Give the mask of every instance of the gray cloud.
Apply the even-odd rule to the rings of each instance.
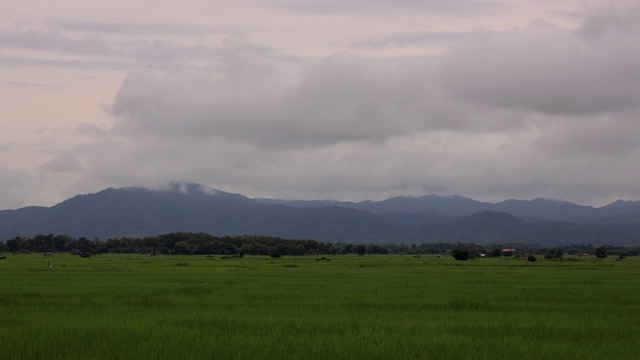
[[[111,123],[103,126],[86,123],[72,129],[85,141],[57,152],[58,156],[38,169],[66,186],[65,195],[94,191],[107,187],[135,185],[159,186],[170,181],[197,181],[223,190],[268,197],[359,199],[430,193],[466,195],[482,199],[553,197],[591,204],[619,197],[640,198],[640,187],[635,180],[640,174],[640,144],[634,137],[640,130],[638,123],[640,86],[638,29],[627,22],[625,12],[615,11],[600,21],[595,10],[580,28],[573,31],[540,20],[525,28],[503,31],[475,30],[469,33],[423,33],[391,35],[361,42],[362,47],[415,46],[439,37],[450,47],[442,55],[380,60],[344,53],[313,59],[283,57],[274,49],[236,35],[229,38],[219,47],[191,47],[168,41],[108,38],[118,32],[109,25],[64,24],[57,30],[103,34],[99,44],[80,50],[91,37],[64,33],[50,40],[61,43],[62,54],[77,54],[86,62],[94,55],[111,66],[131,69],[107,110]],[[42,32],[12,41],[17,49],[36,50],[48,35]],[[327,8],[315,11],[350,11],[365,2],[351,1],[336,3],[299,3]],[[154,57],[177,66],[146,66]],[[412,1],[401,3],[406,10],[424,6]],[[422,2],[433,9],[449,6],[442,2]],[[370,7],[376,11],[388,5],[375,1]],[[189,66],[194,58],[203,64]]]
[[[117,121],[113,131],[124,138],[136,138],[126,146],[131,163],[116,165],[141,181],[172,178],[179,174],[189,174],[190,179],[232,190],[259,195],[330,198],[391,196],[400,193],[459,193],[489,198],[548,196],[588,202],[614,195],[603,190],[603,183],[622,190],[618,193],[630,193],[637,188],[629,178],[605,175],[627,171],[625,164],[638,160],[638,143],[631,135],[640,130],[633,121],[639,85],[633,78],[635,54],[622,53],[632,37],[620,37],[618,43],[605,42],[539,21],[524,29],[499,32],[479,30],[467,35],[445,55],[409,59],[373,60],[342,53],[314,61],[288,60],[239,48],[227,49],[228,62],[222,62],[216,75],[195,72],[131,73],[116,96],[110,113]],[[594,169],[604,171],[585,178]]]
[[[102,59],[83,59],[87,64],[98,63],[106,64],[122,62],[129,63],[134,62],[161,63],[172,63],[214,59],[219,55],[219,49],[205,46],[185,45],[166,40],[130,39],[109,40],[101,36],[87,35],[76,37],[53,31],[46,32],[34,30],[22,31],[5,30],[0,32],[0,47],[4,48],[84,56],[98,56]],[[68,62],[70,66],[78,66],[78,60],[50,60],[38,59],[43,63],[51,64],[55,62],[61,63]],[[11,62],[11,57],[4,57],[6,62]]]
[[[21,82],[15,81],[9,81],[2,84],[2,86],[9,88],[20,89],[35,88],[43,92],[58,92],[63,91],[67,88],[65,84],[60,84],[38,83]]]
[[[61,154],[56,157],[50,161],[42,165],[40,169],[46,172],[74,172],[81,171],[83,168],[79,161],[77,157],[71,154]]]
[[[291,10],[303,12],[319,13],[362,12],[392,10],[403,9],[411,11],[420,11],[433,13],[462,15],[477,14],[504,8],[504,5],[497,2],[472,0],[458,1],[436,0],[402,0],[393,2],[382,0],[329,0],[325,1],[309,0],[304,0],[300,1],[282,1],[278,5]]]
[[[326,145],[346,141],[379,141],[425,127],[448,127],[456,125],[447,122],[448,110],[434,100],[438,96],[428,85],[430,70],[424,63],[373,61],[346,54],[340,54],[319,61],[305,62],[282,62],[276,59],[255,58],[246,54],[234,54],[232,64],[221,66],[226,71],[218,76],[205,76],[200,73],[182,73],[161,74],[150,71],[129,74],[115,100],[110,113],[119,120],[116,127],[118,131],[158,136],[206,137],[232,139],[264,147],[289,148]]]
[[[139,68],[143,66],[148,66],[148,62],[136,62],[128,60],[98,59],[54,59],[44,58],[37,56],[32,57],[22,56],[8,56],[0,55],[0,65],[6,68],[40,68],[44,67],[53,68],[81,69],[86,70],[104,70],[102,69],[127,71],[133,68]]]
[[[35,30],[20,31],[12,30],[0,31],[0,46],[7,48],[13,48],[52,52],[57,53],[98,54],[109,54],[110,48],[102,38],[93,36],[88,36],[78,39],[74,39],[63,35],[57,32],[42,32]]]
[[[554,121],[543,130],[545,135],[539,139],[538,146],[551,157],[561,157],[571,159],[586,157],[595,157],[605,161],[616,161],[620,159],[636,158],[640,153],[640,141],[636,135],[640,132],[640,125],[637,120],[640,115],[640,108],[630,111],[622,111],[590,117],[584,117],[572,119],[564,119],[565,121]]]
[[[106,130],[94,124],[90,123],[81,123],[76,126],[75,130],[78,134],[99,139],[100,138],[104,138],[107,134]]]
[[[453,47],[443,62],[442,80],[454,96],[469,101],[508,108],[516,108],[545,113],[583,114],[601,112],[636,106],[640,92],[640,79],[636,76],[640,62],[640,47],[635,46],[638,33],[630,33],[619,37],[614,41],[599,39],[585,40],[578,32],[561,29],[545,22],[536,22],[526,29],[501,32],[478,31]]]
[[[380,49],[394,47],[406,47],[436,45],[441,44],[446,45],[452,42],[463,40],[465,33],[461,32],[438,31],[425,31],[421,32],[400,33],[376,38],[371,38],[352,43],[351,45],[357,48],[374,49]]]
[[[217,34],[226,34],[238,32],[240,30],[247,30],[244,28],[214,28],[214,29],[196,26],[180,24],[152,23],[136,23],[114,22],[76,21],[69,21],[49,18],[44,21],[44,24],[54,29],[69,31],[109,34],[114,34],[156,36],[161,36],[181,34],[188,35]]]
[[[9,151],[13,148],[15,144],[13,143],[0,143],[0,152],[4,152]]]
[[[220,64],[221,72],[213,75],[187,71],[163,73],[153,71],[131,72],[124,82],[109,112],[117,120],[114,131],[144,136],[231,139],[266,148],[292,148],[322,146],[348,141],[384,141],[390,138],[426,130],[449,130],[480,132],[520,128],[524,127],[523,114],[483,108],[477,113],[478,106],[449,98],[442,91],[438,81],[439,60],[432,58],[385,60],[371,60],[347,54],[339,54],[317,61],[287,61],[240,49],[229,49],[227,62]]]
[[[590,37],[600,37],[614,34],[637,33],[640,29],[640,25],[637,20],[640,15],[640,3],[636,0],[625,0],[623,1],[592,2],[584,4],[582,10],[585,15],[585,19],[579,31],[584,35]]]
[[[3,209],[13,209],[21,207],[25,205],[25,201],[27,202],[35,200],[32,195],[39,187],[32,174],[25,171],[19,171],[0,166],[0,188],[5,189],[10,189],[10,191],[0,191],[0,204]]]

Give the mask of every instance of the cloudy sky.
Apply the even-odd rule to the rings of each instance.
[[[640,1],[516,0],[218,0],[214,1],[140,0],[0,0],[0,209],[53,204],[77,194],[96,192],[108,187],[143,186],[158,188],[174,181],[190,181],[253,197],[354,200],[381,199],[397,195],[452,194],[490,201],[547,197],[600,206],[619,198],[640,201],[640,21]]]

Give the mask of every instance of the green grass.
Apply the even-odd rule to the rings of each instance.
[[[589,261],[543,261],[533,264],[513,259],[484,259],[459,263],[450,257],[356,256],[333,256],[330,262],[316,262],[314,257],[253,257],[225,260],[194,256],[99,255],[88,259],[61,253],[48,258],[34,254],[8,257],[0,262],[0,347],[3,359],[404,359],[608,359],[635,359],[640,349],[640,259]]]

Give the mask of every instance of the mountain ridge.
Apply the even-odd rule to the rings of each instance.
[[[418,197],[400,196],[378,201],[346,202],[331,200],[298,200],[252,199],[241,194],[230,193],[193,183],[175,183],[166,188],[148,189],[138,187],[108,188],[96,193],[77,195],[50,207],[26,207],[21,209],[0,211],[0,240],[44,234],[66,234],[71,236],[106,239],[110,237],[141,237],[173,232],[204,232],[219,236],[256,235],[312,239],[327,241],[395,243],[474,241],[478,243],[495,242],[640,244],[640,202],[620,200],[599,208],[574,204],[566,201],[537,198],[532,200],[507,200],[496,203],[482,202],[460,196],[425,195]]]

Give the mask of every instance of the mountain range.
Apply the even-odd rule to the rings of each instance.
[[[152,190],[136,187],[104,190],[94,194],[79,195],[51,207],[26,207],[21,209],[0,211],[0,241],[18,236],[29,237],[41,234],[65,234],[75,237],[99,238],[105,240],[110,237],[143,237],[172,232],[203,232],[218,236],[259,235],[338,242],[383,243],[473,242],[480,244],[501,243],[520,243],[544,245],[576,244],[611,245],[640,245],[640,202],[619,200],[606,206],[597,208],[552,199],[510,200],[496,203],[482,202],[459,196],[426,195],[419,197],[395,197],[380,201],[346,202],[326,200],[305,201],[301,200],[255,199],[210,188],[195,183],[177,183],[164,190]]]

